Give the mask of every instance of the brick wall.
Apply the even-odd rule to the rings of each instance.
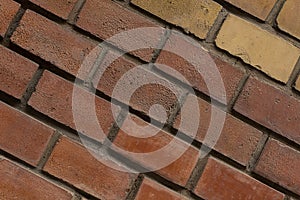
[[[0,199],[128,199],[256,199],[274,199],[289,200],[300,199],[300,14],[300,0],[141,0],[48,0],[0,0],[0,178]],[[175,162],[158,170],[142,173],[134,173],[135,167],[148,168],[151,164],[138,157],[127,157],[117,149],[108,150],[106,156],[96,159],[82,143],[81,137],[86,138],[94,149],[104,146],[108,140],[119,148],[135,153],[148,153],[161,148],[174,139],[179,150],[191,142],[190,146]],[[93,126],[91,113],[83,112],[79,117],[84,126],[80,130],[76,127],[72,110],[72,94],[74,87],[78,88],[81,97],[88,99],[94,97],[97,119],[105,134],[99,137],[97,128]],[[205,72],[210,61],[206,54],[212,58],[221,76],[226,94],[216,91],[211,92],[201,74],[188,62],[169,50],[202,60],[197,63],[200,71]],[[147,82],[153,80],[166,84],[169,88],[156,84],[147,84],[134,91],[129,102],[119,96],[114,97],[114,89],[122,76],[139,65],[143,66],[135,72],[133,81]],[[212,150],[204,157],[199,156],[200,149],[205,146],[205,137],[208,133],[213,113],[222,113],[225,117],[224,126]],[[141,40],[139,35],[129,38],[124,37],[117,42],[103,41],[117,34],[134,29],[154,27],[158,32],[145,32]],[[146,131],[133,128],[127,124],[127,119],[133,119],[137,123],[159,132],[148,139],[132,137]],[[79,76],[79,82],[75,87],[76,77],[85,58],[96,47],[97,53]],[[165,116],[147,112],[156,104],[161,104],[166,110]],[[190,122],[194,120],[196,115],[200,115],[199,126],[193,139]],[[143,49],[127,51],[126,47],[134,47],[134,42],[143,44]],[[96,70],[107,63],[111,63],[103,74]],[[178,71],[186,80],[181,79],[174,75],[170,69]],[[117,120],[111,112],[111,103],[117,109]],[[185,126],[180,126],[183,115],[187,120]],[[194,99],[199,106],[198,110],[191,106]],[[103,160],[111,166],[117,166],[123,170],[118,170],[105,164]],[[125,51],[124,55],[116,59],[117,55]],[[126,91],[127,87],[121,86],[121,91]],[[129,114],[125,109],[130,105]],[[170,67],[165,69],[160,63]],[[187,110],[187,116],[181,110]]]

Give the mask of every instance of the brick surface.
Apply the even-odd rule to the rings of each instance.
[[[280,185],[300,195],[300,173],[299,169],[300,161],[300,152],[295,150],[284,144],[271,138],[268,142],[263,152],[255,169],[255,172]]]
[[[249,118],[286,137],[295,142],[300,143],[300,134],[299,136],[300,125],[299,121],[300,117],[300,101],[293,97],[272,86],[265,83],[256,79],[257,78],[250,77],[245,86],[234,107],[235,110]]]
[[[210,158],[200,179],[195,189],[195,193],[201,197],[205,199],[214,199],[218,200],[225,199],[262,199],[269,200],[267,199],[278,200],[283,200],[285,195],[261,183],[249,176],[240,172],[225,164],[213,158]]]
[[[43,199],[47,200],[56,199],[66,200],[67,199],[72,200],[72,194],[56,186],[42,178],[14,164],[7,160],[0,160],[0,174],[1,178],[0,183],[0,199],[4,199],[8,200],[13,199]]]
[[[157,16],[166,21],[181,27],[187,31],[192,33],[200,38],[205,38],[210,29],[214,23],[218,15],[222,8],[220,5],[214,2],[205,0],[193,0],[189,1],[185,0],[171,0],[173,1],[163,0],[159,1],[153,0],[132,0],[131,2],[135,5],[140,7],[145,10]]]
[[[152,106],[156,104],[163,106],[168,117],[174,109],[173,108],[179,98],[183,95],[184,91],[179,87],[149,71],[144,70],[143,67],[139,67],[132,62],[123,58],[114,59],[117,54],[109,53],[104,60],[103,63],[98,70],[93,81],[97,88],[101,91],[110,96],[114,93],[113,98],[117,99],[122,102],[128,104],[133,108],[148,114]],[[150,111],[150,116],[161,122],[165,122],[164,116],[159,111],[151,113]],[[108,66],[108,67],[103,74],[104,66]],[[113,62],[109,65],[112,60]]]
[[[163,148],[167,146],[171,141],[174,141],[176,145],[176,148],[181,149],[185,148],[187,149],[182,156],[178,157],[178,159],[169,165],[157,171],[157,173],[170,180],[176,183],[184,186],[192,172],[192,171],[195,166],[198,159],[198,152],[195,148],[186,146],[187,144],[175,138],[169,134],[154,127],[150,125],[151,129],[147,128],[143,128],[149,124],[131,115],[130,116],[134,122],[140,126],[141,128],[137,128],[137,126],[133,126],[128,123],[128,118],[126,119],[119,132],[114,142],[117,147],[127,152],[131,152],[143,154],[146,154],[146,158],[143,158],[135,156],[131,156],[131,159],[143,165],[147,168],[153,169],[153,167],[158,166],[164,159],[172,154],[172,156],[176,156],[177,152],[175,148],[172,152],[166,151],[162,152],[153,159],[145,153],[147,153],[158,151]],[[157,132],[157,134],[152,136],[150,133]]]
[[[138,200],[156,200],[160,199],[169,200],[181,200],[188,199],[182,196],[183,195],[178,194],[162,185],[148,178],[144,178],[143,182],[139,190],[135,199]]]
[[[287,32],[292,35],[300,39],[300,17],[298,13],[299,11],[300,6],[300,2],[296,0],[287,0],[284,5],[277,19],[278,24],[280,29]]]
[[[300,76],[299,76],[296,82],[295,87],[299,92],[300,90]]]
[[[215,146],[213,148],[221,153],[242,164],[246,166],[256,148],[257,145],[262,135],[260,131],[243,122],[229,114],[227,114],[223,128]],[[181,119],[182,115],[181,113],[177,116],[174,125],[175,128],[188,135],[193,137],[193,131],[192,127],[198,125],[198,131],[195,139],[201,142],[203,142],[205,138],[214,133],[208,133],[208,126],[215,127],[220,125],[218,121],[214,119],[216,121],[212,121],[212,106],[208,103],[198,98],[198,102],[199,108],[200,113],[197,114],[192,100],[197,97],[189,95],[183,106],[182,111],[189,114],[187,119]],[[198,122],[194,120],[198,118],[194,115],[200,115],[200,121]],[[224,112],[216,108],[216,114]]]
[[[265,20],[271,11],[274,6],[276,2],[276,0],[254,0],[250,1],[244,0],[224,0],[226,1],[247,12],[261,19],[261,20]]]
[[[133,29],[151,27],[158,27],[157,25],[145,18],[133,12],[122,7],[114,2],[107,0],[87,0],[80,14],[77,22],[77,26],[93,34],[102,39],[107,39],[119,33]],[[127,40],[123,43],[122,41],[115,41],[118,43],[116,45],[126,50],[131,47],[137,44],[142,44],[146,50],[135,51],[133,54],[147,61],[151,60],[152,54],[151,48],[155,47],[159,43],[161,36],[162,38],[163,31],[159,32],[149,32],[145,31],[147,32],[143,32],[144,36],[137,34],[132,38],[124,36],[127,38],[120,38],[120,40]],[[136,38],[142,38],[146,38],[146,41],[140,41]],[[153,46],[148,44],[156,44]]]
[[[233,15],[229,15],[225,21],[217,37],[216,42],[217,46],[227,51],[233,55],[241,58],[245,62],[262,71],[273,78],[286,83],[288,80],[296,64],[300,54],[300,50],[286,41],[244,20]]]
[[[179,34],[173,32],[166,44],[163,50],[160,54],[156,62],[163,65],[156,65],[157,68],[171,75],[173,75],[180,80],[184,82],[183,80],[170,71],[169,67],[179,72],[191,85],[191,86],[220,101],[222,101],[222,93],[218,87],[216,90],[210,93],[205,82],[203,77],[204,71],[207,73],[207,79],[212,81],[212,78],[216,78],[217,76],[212,70],[208,70],[213,68],[217,70],[220,74],[225,87],[226,97],[227,101],[221,103],[228,103],[231,99],[234,94],[237,87],[244,73],[240,70],[221,60],[211,55],[205,50],[193,44],[197,44],[196,41],[189,40],[186,36]],[[192,58],[196,55],[200,57],[198,63],[196,59]],[[209,86],[215,86],[215,82]]]
[[[51,73],[52,72],[45,71],[35,91],[29,101],[29,105],[35,109],[59,122],[79,131],[95,139],[102,141],[105,138],[99,134],[99,130],[97,125],[98,121],[105,135],[108,133],[114,121],[114,119],[111,111],[111,107],[110,103],[104,100],[97,97],[96,96],[94,101],[97,119],[94,119],[92,113],[89,113],[89,107],[94,105],[85,104],[80,107],[85,106],[84,110],[77,109],[76,106],[72,108],[73,95],[72,97],[73,89],[73,85],[69,82]],[[78,96],[83,99],[90,99],[93,95],[82,89],[77,89],[76,91]],[[75,126],[73,112],[78,115],[80,125]],[[116,107],[113,107],[118,110],[120,110]]]
[[[5,34],[7,30],[10,23],[17,12],[20,6],[19,4],[13,1],[9,0],[0,0],[0,22],[1,20],[0,27],[0,36],[4,37]]]
[[[113,200],[118,199],[125,199],[128,192],[136,177],[136,175],[115,170],[108,166],[107,166],[110,162],[110,166],[116,165],[113,161],[107,160],[110,158],[106,158],[106,165],[101,163],[101,158],[95,158],[82,146],[73,142],[66,138],[62,138],[55,147],[44,169],[47,172],[91,194],[92,194],[101,199]]]
[[[84,59],[89,53],[96,45],[89,40],[82,36],[76,34],[72,31],[61,26],[31,11],[27,10],[21,21],[19,26],[14,33],[11,40],[15,43],[23,48],[53,64],[57,66],[63,70],[76,76],[81,65]],[[81,78],[86,78],[84,77],[78,77]]]
[[[43,154],[52,135],[53,135],[54,131],[53,129],[37,121],[29,116],[18,111],[3,103],[0,103],[0,148],[32,165],[37,165]]]
[[[1,90],[19,99],[20,99],[25,92],[28,84],[38,67],[37,64],[34,63],[29,60],[2,46],[0,46],[0,83],[1,81],[0,90]]]

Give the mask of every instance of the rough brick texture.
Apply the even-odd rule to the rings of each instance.
[[[300,173],[299,169],[300,159],[300,152],[295,150],[284,144],[271,138],[268,142],[263,152],[255,169],[255,172],[265,177],[282,186],[287,188],[295,193],[300,194]]]
[[[138,200],[146,200],[144,199],[151,200],[163,199],[170,200],[182,200],[187,199],[181,195],[180,195],[160,184],[148,178],[145,178],[139,190],[135,199]]]
[[[92,113],[87,113],[88,111],[84,109],[76,112],[76,107],[72,107],[73,95],[72,97],[73,88],[73,84],[55,75],[50,72],[46,71],[43,75],[39,83],[36,88],[36,90],[29,101],[29,105],[30,105],[35,109],[59,122],[80,132],[103,142],[104,138],[99,132],[98,126],[95,125],[95,121],[92,120],[93,116]],[[95,97],[95,107],[96,115],[98,119],[100,125],[104,133],[107,134],[112,126],[114,120],[111,109],[111,104],[102,99]],[[92,98],[92,94],[82,89],[79,89],[75,91],[79,92],[78,96],[88,99]],[[76,127],[74,121],[73,112],[74,110],[74,114],[78,114],[81,121],[81,126]]]
[[[299,58],[300,50],[288,42],[264,30],[253,24],[233,15],[229,15],[225,21],[217,37],[216,42],[217,46],[227,51],[233,55],[241,58],[245,62],[262,71],[273,78],[286,83],[288,80]]]
[[[20,99],[25,92],[28,84],[30,80],[34,74],[37,69],[37,64],[36,64],[8,49],[2,46],[0,46],[0,83],[1,81],[0,90],[1,90],[15,97],[16,98]]]
[[[7,160],[0,160],[0,174],[1,178],[0,183],[0,199],[43,199],[47,200],[54,199],[66,199],[72,200],[72,195],[68,192],[51,183],[40,177],[14,164]]]
[[[299,11],[300,6],[300,2],[296,0],[287,0],[284,5],[284,6],[279,15],[277,19],[278,24],[280,29],[287,32],[292,35],[300,39],[300,17],[298,13]]]
[[[13,18],[17,12],[20,6],[19,4],[13,1],[9,0],[1,0],[0,3],[0,22],[1,20],[0,29],[0,36],[4,37],[5,34],[7,29]]]
[[[20,23],[20,25],[14,33],[11,39],[15,43],[23,48],[36,55],[57,66],[63,70],[70,73],[75,76],[76,76],[81,65],[84,59],[89,53],[96,45],[92,42],[86,38],[80,35],[76,34],[72,31],[57,24],[33,12],[28,10],[25,14]],[[86,78],[84,77],[78,77],[81,78]]]
[[[185,0],[170,0],[172,1],[164,0],[159,1],[153,0],[132,0],[131,2],[135,5],[140,7],[145,10],[157,16],[166,21],[181,27],[186,31],[194,34],[200,38],[206,38],[207,34],[208,33],[222,8],[220,5],[214,2],[205,0],[193,0],[189,1]]]
[[[35,120],[29,116],[20,112],[9,106],[3,103],[0,103],[0,148],[32,165],[37,165],[43,154],[51,137],[55,130]]]
[[[254,0],[250,1],[244,0],[224,0],[247,12],[261,19],[261,20],[265,20],[271,11],[276,2],[276,0]]]
[[[239,171],[234,169],[227,165],[213,158],[210,158],[200,179],[196,187],[195,192],[196,194],[205,199],[262,199],[283,200],[285,195],[261,183],[247,175]]]
[[[98,198],[111,200],[118,199],[124,199],[127,194],[129,189],[133,183],[136,176],[135,174],[131,174],[115,170],[110,167],[105,165],[101,163],[101,160],[98,160],[91,155],[85,147],[75,143],[66,138],[62,138],[57,144],[54,149],[53,153],[51,155],[49,160],[46,164],[44,170],[49,173],[85,191],[98,197]],[[110,163],[111,166],[116,165],[113,161],[109,161],[106,157],[106,164]]]
[[[198,152],[195,148],[191,147],[187,147],[187,144],[175,138],[169,134],[154,127],[151,127],[151,130],[147,129],[137,128],[133,129],[128,122],[128,117],[122,126],[120,131],[114,141],[114,143],[117,147],[129,152],[140,153],[148,153],[160,150],[174,140],[178,149],[185,148],[187,149],[182,156],[179,157],[176,161],[169,165],[157,171],[157,173],[170,180],[181,185],[185,185],[195,166],[198,159]],[[133,160],[147,167],[153,165],[154,167],[159,165],[161,161],[165,157],[172,157],[168,154],[172,154],[172,156],[176,156],[177,152],[175,149],[171,152],[167,151],[161,153],[160,157],[155,157],[154,159],[137,157],[131,156]],[[135,123],[142,127],[150,125],[131,115],[131,117]],[[158,132],[155,136],[149,135],[154,132]],[[140,139],[137,137],[143,135]]]
[[[251,77],[247,82],[243,90],[234,107],[235,110],[249,118],[286,137],[294,141],[295,142],[300,143],[300,137],[299,133],[300,127],[299,118],[300,120],[300,102],[298,99],[294,98],[278,89],[270,85],[255,78]]]
[[[217,138],[217,143],[213,148],[218,151],[227,156],[239,162],[244,165],[247,164],[256,148],[262,134],[261,132],[254,128],[237,119],[231,115],[227,114],[223,128],[219,138]],[[174,127],[184,133],[188,135],[193,137],[193,127],[198,125],[198,130],[195,139],[201,142],[203,142],[205,138],[214,133],[210,132],[209,134],[208,130],[209,126],[213,127],[220,126],[220,123],[214,119],[211,118],[212,114],[212,106],[208,103],[198,98],[198,102],[199,108],[200,113],[196,113],[193,102],[194,97],[189,95],[186,100],[182,108],[185,113],[190,113],[186,119],[182,119],[181,113],[177,116],[175,122]],[[200,122],[194,120],[197,119],[196,115],[200,115]],[[220,113],[224,111],[222,111],[216,108],[215,113]]]

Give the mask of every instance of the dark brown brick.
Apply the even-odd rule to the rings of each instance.
[[[133,29],[141,28],[154,27],[159,28],[154,23],[143,17],[129,10],[122,7],[116,3],[112,1],[108,0],[87,0],[80,14],[77,22],[77,26],[95,35],[100,38],[105,40],[119,33]],[[127,34],[126,38],[120,38],[120,41],[116,41],[116,45],[125,50],[139,44],[138,46],[143,46],[145,50],[135,51],[133,54],[149,62],[152,56],[152,50],[151,49],[157,46],[160,40],[163,35],[163,29],[160,31],[142,31],[131,38]],[[140,38],[146,38],[146,41]]]
[[[277,200],[283,200],[285,195],[277,191],[264,184],[259,182],[251,177],[236,170],[222,162],[217,160],[213,158],[210,158],[200,179],[196,187],[195,192],[196,194],[205,199],[214,199],[218,200],[225,199],[252,199],[254,200],[259,199],[270,200],[268,199]]]
[[[11,0],[0,0],[0,22],[1,20],[0,27],[0,36],[4,37],[5,34],[7,30],[10,23],[17,12],[20,6],[19,4]]]
[[[168,145],[172,141],[176,143],[178,149],[186,148],[187,150],[172,163],[167,166],[163,168],[158,170],[157,173],[166,178],[176,183],[184,186],[191,174],[195,166],[198,159],[199,153],[193,146],[187,147],[187,144],[175,138],[166,132],[158,129],[150,124],[151,130],[147,129],[133,127],[127,122],[128,117],[123,124],[114,142],[117,147],[127,152],[142,153],[146,154],[152,152],[157,151]],[[131,159],[151,169],[153,164],[154,167],[159,165],[164,156],[168,157],[173,153],[173,156],[176,156],[177,151],[174,150],[174,152],[168,152],[168,156],[165,150],[163,153],[162,151],[161,156],[153,158],[147,157],[149,159],[141,159],[137,157],[132,157]],[[132,115],[129,115],[135,123],[142,127],[149,125],[149,124],[137,118]],[[154,131],[158,133],[153,136],[148,135]],[[144,138],[139,138],[138,135],[144,135]]]
[[[167,200],[182,200],[186,199],[186,200],[188,199],[179,194],[152,180],[148,178],[145,178],[139,190],[135,199],[138,200],[156,200],[160,199]]]
[[[34,54],[55,65],[63,70],[76,76],[81,65],[85,58],[97,45],[86,38],[77,34],[72,31],[41,16],[29,10],[27,10],[20,23],[20,24],[12,36],[11,40],[18,45]],[[84,79],[90,68],[87,67],[86,71],[80,78]]]
[[[288,146],[278,141],[272,139],[268,141],[268,142],[263,152],[255,169],[255,172],[280,185],[300,195],[300,173],[299,169],[300,163],[300,152],[295,150]]]
[[[80,127],[76,127],[74,122],[73,111],[76,111],[77,107],[72,107],[73,95],[72,97],[73,89],[73,84],[51,73],[52,72],[45,71],[35,91],[29,101],[29,105],[40,112],[52,118],[61,123],[74,129],[78,128],[78,131],[98,140],[103,141],[104,137],[100,135],[98,127],[95,123],[98,120],[100,126],[105,134],[107,134],[112,126],[114,120],[111,109],[111,104],[105,100],[95,97],[95,106],[96,114],[98,119],[93,119],[92,113],[88,113],[88,109],[79,110],[79,112],[76,112],[81,123]],[[77,95],[84,99],[89,99],[94,95],[82,89],[77,89],[78,94]],[[94,105],[80,105],[88,107]],[[114,107],[118,110],[120,108]]]
[[[247,82],[243,90],[234,107],[235,110],[249,118],[266,127],[300,144],[300,134],[299,136],[300,124],[299,122],[300,118],[300,101],[293,97],[274,87],[255,78],[251,77]]]
[[[191,40],[186,36],[176,33],[172,33],[165,46],[163,50],[160,54],[156,62],[158,64],[164,64],[162,65],[156,65],[157,68],[167,73],[172,75],[180,80],[184,82],[181,78],[172,73],[168,67],[180,73],[189,83],[193,87],[198,90],[222,102],[223,103],[228,103],[232,98],[236,90],[238,85],[242,78],[244,74],[242,71],[236,68],[214,56],[213,56],[199,46],[193,45],[198,43],[195,41]],[[218,70],[222,79],[222,80],[216,79],[219,81],[223,81],[225,89],[226,95],[223,95],[220,88],[216,88],[215,91],[209,91],[206,83],[202,75],[203,75],[206,70],[208,76],[207,77],[208,80],[212,80],[212,78],[217,78],[219,77],[210,70],[209,68]],[[223,98],[226,97],[227,101],[223,102]],[[215,86],[215,84],[211,84],[211,86]]]
[[[4,159],[5,160],[0,160],[0,174],[1,178],[0,183],[0,199],[6,199],[4,200],[14,199],[43,199],[47,200],[56,199],[66,200],[67,199],[71,200],[72,196],[70,192],[68,192],[63,189],[32,173],[23,168],[20,167],[14,164],[9,161]]]
[[[0,90],[1,90],[19,99],[20,99],[25,92],[28,84],[38,67],[38,65],[8,49],[2,46],[0,46],[0,83],[1,81]]]
[[[44,169],[44,170],[53,175],[101,199],[113,200],[118,199],[125,199],[128,192],[137,175],[115,170],[101,163],[97,157],[97,159],[90,154],[89,151],[82,146],[73,142],[66,138],[62,138],[55,147]],[[106,158],[106,164],[117,165],[112,161],[111,161]]]
[[[32,165],[36,166],[41,158],[54,131],[53,129],[37,121],[31,117],[18,111],[11,107],[3,103],[0,103],[0,148]]]
[[[220,135],[214,147],[213,148],[221,153],[242,164],[246,166],[255,150],[262,135],[260,131],[236,118],[229,114],[226,114],[218,108],[214,107],[216,115],[220,116],[220,114],[226,115],[225,122]],[[181,119],[182,115],[181,113],[177,116],[174,125],[175,128],[190,136],[194,135],[192,127],[198,126],[198,130],[195,139],[203,143],[205,137],[213,133],[208,133],[209,126],[214,127],[213,132],[217,126],[220,126],[220,122],[216,121],[217,118],[212,121],[212,106],[208,103],[201,99],[194,96],[189,95],[184,104],[182,111],[189,114],[187,119]],[[198,101],[199,111],[201,112],[196,113],[196,109],[193,105],[194,100]],[[197,113],[200,117],[200,122],[194,121],[197,119]]]

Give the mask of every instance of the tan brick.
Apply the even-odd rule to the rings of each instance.
[[[298,0],[287,0],[278,17],[277,21],[280,29],[287,32],[292,35],[300,39],[300,17],[299,13],[300,9],[300,1]]]
[[[296,82],[295,88],[299,91],[300,91],[300,76],[299,76],[297,81]]]
[[[224,0],[247,12],[261,19],[261,20],[265,20],[272,9],[276,2],[276,0],[251,0],[253,1],[245,0]]]
[[[217,46],[227,51],[233,55],[241,58],[245,62],[262,71],[273,78],[286,83],[288,80],[299,57],[300,50],[286,41],[242,19],[233,15],[229,15],[223,25],[216,39]]]
[[[212,1],[204,0],[163,0],[159,1],[155,0],[133,0],[132,3],[153,14],[157,16],[166,21],[179,26],[185,29],[185,30],[194,34],[200,38],[205,38],[217,17],[222,8],[221,6],[216,3]]]

